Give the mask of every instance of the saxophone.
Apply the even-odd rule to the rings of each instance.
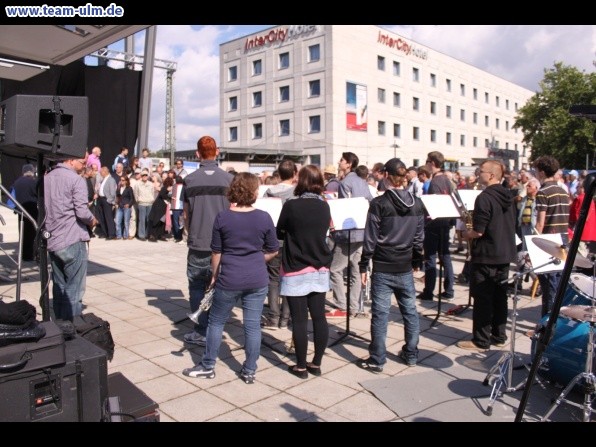
[[[468,211],[465,206],[457,190],[454,190],[451,194],[452,200],[453,200],[460,215],[460,219],[464,222],[467,230],[473,230],[473,211]],[[471,252],[472,244],[470,239],[466,239],[467,243],[467,250],[466,261],[469,261],[471,258]]]

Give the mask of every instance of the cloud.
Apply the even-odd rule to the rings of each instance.
[[[551,68],[557,60],[590,72],[594,70],[592,62],[596,57],[596,26],[590,25],[382,25],[386,28],[428,47],[534,91],[538,90],[546,68]],[[159,25],[157,31],[156,58],[176,61],[178,65],[173,84],[174,89],[176,149],[181,150],[193,149],[199,137],[208,133],[219,141],[219,44],[264,29],[266,25],[235,25],[203,26]],[[166,95],[166,78],[164,70],[156,70],[154,74],[149,137],[149,146],[153,151],[164,147]]]

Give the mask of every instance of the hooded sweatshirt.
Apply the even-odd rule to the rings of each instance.
[[[422,260],[424,232],[424,208],[420,198],[416,197],[408,191],[400,189],[386,190],[383,195],[373,199],[370,203],[364,234],[363,252],[359,264],[360,273],[365,273],[371,258],[374,272],[403,273],[412,271],[412,260]]]
[[[514,261],[516,256],[515,233],[516,208],[513,204],[513,199],[508,189],[499,184],[487,187],[476,199],[473,214],[473,230],[479,233],[483,233],[482,237],[473,240],[471,254],[471,262],[494,265],[501,264],[507,264]]]

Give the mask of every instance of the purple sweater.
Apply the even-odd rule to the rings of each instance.
[[[240,212],[229,210],[220,211],[214,222],[211,246],[212,251],[221,254],[220,272],[218,276],[216,286],[225,290],[243,290],[266,287],[270,283],[263,253],[277,252],[279,247],[274,224],[269,214],[261,210],[256,209],[249,212]]]

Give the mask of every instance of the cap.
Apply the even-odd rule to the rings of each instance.
[[[384,164],[383,171],[388,173],[390,175],[395,176],[393,175],[398,175],[398,169],[403,168],[405,171],[406,167],[405,164],[398,158],[393,158],[388,161]]]
[[[578,171],[576,170],[572,170],[567,174],[572,175],[576,177],[578,177]]]
[[[337,173],[337,168],[336,166],[332,164],[329,164],[325,166],[323,173],[327,174],[331,174],[336,175]]]
[[[135,174],[139,174],[143,171],[139,168],[136,168],[134,172]]]
[[[142,176],[147,175],[149,175],[149,171],[145,169],[144,168],[141,172]]]
[[[22,168],[22,174],[28,173],[29,172],[34,173],[35,171],[35,169],[33,165],[31,164],[24,164]]]

